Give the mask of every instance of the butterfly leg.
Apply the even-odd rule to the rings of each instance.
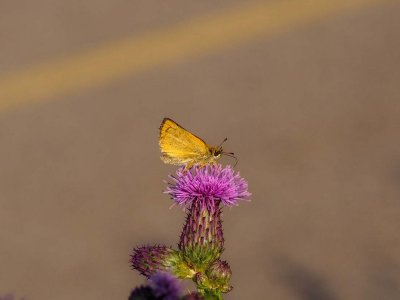
[[[188,162],[190,163],[187,163],[184,169],[185,172],[189,170],[193,167],[194,163],[192,162]]]
[[[210,164],[210,163],[205,162],[201,162],[199,165],[199,168],[203,168]]]

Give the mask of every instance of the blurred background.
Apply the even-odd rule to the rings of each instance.
[[[175,168],[161,163],[158,145],[158,128],[163,117],[170,117],[214,146],[228,136],[224,149],[237,153],[239,164],[235,167],[249,183],[252,201],[224,211],[226,247],[223,257],[232,265],[234,289],[225,299],[298,299],[302,300],[371,299],[400,299],[400,17],[400,2],[379,0],[184,1],[180,0],[12,1],[2,0],[0,7],[0,294],[13,293],[17,299],[35,300],[104,299],[127,299],[131,289],[145,281],[128,264],[133,246],[158,243],[176,246],[185,214],[180,208],[169,209],[172,201],[162,193],[167,177]],[[232,160],[223,157],[222,163],[233,164]]]

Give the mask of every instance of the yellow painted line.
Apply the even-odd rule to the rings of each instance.
[[[0,111],[19,105],[52,99],[60,95],[98,86],[125,76],[135,74],[161,66],[180,62],[242,43],[260,36],[271,36],[291,29],[291,28],[320,20],[340,11],[359,8],[367,5],[383,3],[391,0],[276,0],[265,2],[247,3],[247,5],[233,8],[214,14],[202,16],[171,27],[158,30],[142,36],[132,37],[112,43],[68,57],[48,61],[31,67],[27,69],[3,75],[0,79]]]

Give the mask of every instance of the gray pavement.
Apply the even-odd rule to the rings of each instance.
[[[129,255],[133,247],[145,243],[164,243],[175,247],[185,215],[179,208],[169,209],[171,202],[161,191],[165,186],[163,181],[174,168],[163,164],[159,158],[158,127],[163,117],[170,117],[214,145],[227,136],[226,150],[236,152],[240,160],[237,168],[249,182],[253,201],[224,211],[226,250],[222,257],[231,263],[234,289],[225,299],[299,299],[314,300],[359,299],[400,299],[400,138],[400,41],[399,2],[339,14],[332,18],[271,38],[260,38],[247,44],[173,66],[162,67],[103,86],[2,113],[0,119],[0,294],[10,292],[27,300],[126,299],[131,288],[144,282],[143,278],[129,268]],[[92,45],[170,24],[216,9],[210,0],[195,4],[177,0],[159,7],[158,1],[120,1],[58,2],[56,6],[45,0],[34,3],[26,1],[25,8],[9,1],[1,14],[0,38],[3,42],[0,65],[4,72],[23,67],[43,58],[67,54]],[[218,9],[232,4],[223,0]]]

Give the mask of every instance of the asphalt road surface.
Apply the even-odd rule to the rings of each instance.
[[[265,1],[127,1],[40,1],[2,1],[0,14],[0,295],[12,292],[17,300],[126,299],[131,289],[144,282],[144,278],[130,269],[128,261],[133,246],[158,243],[176,246],[185,214],[180,208],[169,209],[171,201],[163,192],[166,177],[176,169],[161,162],[158,144],[158,127],[163,117],[170,117],[211,144],[217,144],[227,136],[226,150],[235,152],[240,160],[236,168],[249,183],[252,201],[224,211],[225,252],[222,257],[232,265],[234,290],[224,299],[325,300],[353,299],[372,300],[394,300],[400,298],[400,1],[311,1],[307,0]],[[223,164],[233,164],[229,158],[222,158]]]

